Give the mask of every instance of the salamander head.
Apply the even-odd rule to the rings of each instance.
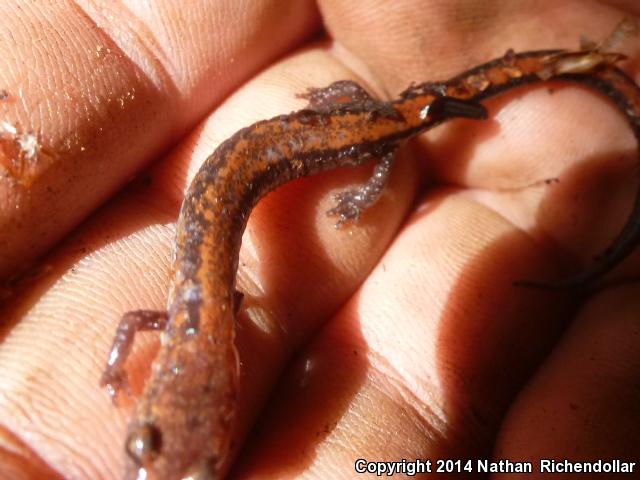
[[[215,344],[201,329],[200,334],[194,334],[192,339],[185,339],[159,359],[161,368],[154,368],[154,372],[129,426],[125,448],[128,458],[126,479],[131,480],[213,480],[219,478],[225,469],[231,447],[233,431],[232,426],[237,401],[236,370],[218,367],[230,363],[235,367],[237,357],[233,343]]]
[[[221,326],[233,325],[233,313],[230,300],[223,308],[206,304],[206,311],[199,312],[199,322],[193,321],[193,309],[186,307],[179,310],[180,315],[171,317],[166,340],[155,361],[150,377],[129,424],[126,443],[126,480],[213,480],[220,477],[228,464],[233,436],[234,418],[237,406],[238,359],[231,331],[224,338]]]

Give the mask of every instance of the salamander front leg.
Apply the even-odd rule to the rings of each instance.
[[[394,151],[390,151],[384,155],[376,165],[373,174],[364,185],[356,189],[348,190],[337,194],[333,197],[336,202],[336,206],[327,212],[327,216],[337,216],[338,219],[334,227],[339,228],[348,220],[357,222],[363,210],[371,206],[377,201],[388,182],[394,158]]]
[[[122,318],[118,326],[114,340],[111,348],[107,365],[100,381],[100,385],[106,387],[109,394],[115,403],[120,392],[130,393],[127,376],[124,370],[124,365],[132,347],[136,332],[147,330],[164,330],[168,320],[168,314],[163,311],[139,310],[127,312]]]

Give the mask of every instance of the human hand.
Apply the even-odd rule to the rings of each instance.
[[[637,413],[633,409],[639,359],[633,283],[607,289],[580,303],[563,293],[553,294],[512,287],[512,279],[544,279],[563,274],[550,267],[568,253],[587,262],[617,233],[638,185],[626,179],[637,164],[634,142],[619,112],[590,92],[575,87],[557,88],[551,96],[545,87],[519,91],[490,103],[492,122],[456,121],[427,135],[427,140],[404,150],[386,196],[354,226],[335,231],[323,212],[331,208],[330,194],[365,179],[371,166],[305,179],[282,188],[259,205],[248,226],[239,274],[239,288],[248,293],[245,311],[240,315],[238,343],[243,363],[235,476],[260,475],[278,477],[327,474],[352,478],[355,459],[506,458],[531,461],[542,456],[637,458]],[[575,46],[580,32],[601,39],[620,18],[621,12],[594,4],[577,11],[571,3],[541,10],[538,4],[477,14],[487,2],[470,2],[458,10],[412,1],[383,9],[381,5],[324,3],[321,8],[330,32],[343,46],[315,44],[279,62],[246,84],[149,174],[120,194],[45,261],[51,270],[9,303],[1,316],[9,320],[0,354],[3,373],[1,417],[7,430],[3,468],[22,469],[24,479],[54,472],[69,478],[118,478],[128,409],[115,409],[97,385],[116,322],[124,311],[139,308],[163,308],[168,277],[168,255],[177,207],[189,179],[214,146],[244,125],[303,106],[294,94],[342,78],[362,78],[375,91],[397,93],[412,80],[443,79],[506,51]],[[158,342],[151,336],[140,340],[129,364],[134,388],[141,389]],[[558,176],[559,184],[518,189],[540,179]],[[631,260],[612,279],[638,270]],[[417,179],[431,180],[426,196]]]

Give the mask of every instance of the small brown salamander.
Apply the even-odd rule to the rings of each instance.
[[[512,52],[443,82],[430,82],[409,87],[396,101],[383,102],[373,99],[355,82],[343,81],[307,93],[309,108],[260,122],[243,129],[221,144],[202,165],[186,194],[178,221],[173,262],[173,276],[167,312],[139,311],[126,313],[119,325],[102,383],[114,395],[127,387],[124,366],[136,330],[155,329],[163,331],[163,342],[150,378],[129,425],[126,449],[128,456],[127,478],[170,480],[219,478],[230,450],[232,425],[237,406],[238,356],[234,342],[236,313],[241,297],[234,288],[241,238],[249,215],[255,203],[268,192],[293,179],[344,166],[355,166],[374,158],[379,159],[371,179],[362,187],[339,195],[336,206],[329,213],[341,222],[357,219],[361,211],[375,202],[385,185],[396,148],[406,140],[452,117],[486,118],[486,111],[478,102],[518,86],[555,79],[579,82],[603,93],[620,107],[640,143],[640,88],[614,64],[624,56],[592,50],[579,51],[533,51],[516,54]],[[628,255],[640,237],[640,200],[636,202],[629,221],[595,266],[585,273],[558,284],[519,282],[542,287],[583,286],[602,276]]]

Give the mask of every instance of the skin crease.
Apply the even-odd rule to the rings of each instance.
[[[354,458],[415,458],[489,457],[531,459],[547,456],[583,458],[639,458],[638,444],[640,348],[638,324],[633,322],[638,286],[629,279],[638,273],[638,253],[607,277],[613,285],[584,298],[513,288],[509,283],[516,278],[557,278],[587,262],[611,240],[625,219],[636,188],[634,141],[619,112],[591,92],[575,87],[518,91],[488,104],[494,120],[481,124],[459,121],[428,134],[429,141],[404,150],[387,195],[353,227],[336,232],[323,212],[331,207],[330,194],[365,179],[371,167],[328,174],[287,185],[260,204],[248,227],[240,265],[239,288],[248,293],[237,336],[243,372],[237,430],[238,449],[233,478],[351,477]],[[294,94],[344,78],[366,78],[374,91],[396,94],[413,80],[441,79],[503,53],[505,49],[573,48],[581,32],[602,39],[622,16],[625,7],[581,2],[526,2],[486,12],[486,2],[422,2],[406,0],[389,12],[378,2],[324,2],[319,5],[327,28],[340,45],[332,49],[317,43],[282,60],[243,86],[149,173],[151,181],[137,181],[96,214],[45,261],[50,268],[22,290],[0,313],[6,323],[0,347],[0,421],[0,478],[120,478],[125,424],[131,405],[115,408],[97,384],[119,315],[134,308],[162,308],[165,301],[172,227],[187,180],[216,145],[245,124],[303,106]],[[129,366],[134,393],[139,393],[157,345],[156,337],[148,334],[138,342]],[[637,38],[624,43],[624,52],[638,59]],[[558,175],[559,184],[519,188]],[[428,176],[429,190],[418,188],[417,179]],[[628,73],[638,77],[632,61]],[[202,44],[213,41],[203,33]]]
[[[0,101],[0,118],[17,128],[18,133],[34,133],[44,150],[33,160],[23,162],[24,173],[15,175],[19,181],[2,175],[0,179],[0,281],[30,266],[30,262],[59,239],[116,191],[147,163],[178,140],[240,83],[310,35],[317,26],[317,14],[310,1],[287,3],[276,0],[231,3],[192,0],[186,8],[178,2],[166,2],[162,7],[151,9],[139,2],[93,2],[89,1],[36,3],[23,5],[9,0],[0,2],[4,17],[0,26],[0,44],[3,53],[0,86],[10,94],[6,101]],[[0,153],[0,166],[8,163],[3,151],[7,145],[4,141]],[[227,28],[219,29],[218,19],[226,20]],[[184,28],[191,32],[202,31],[201,35],[184,35]],[[10,166],[15,171],[20,171],[20,164]]]

